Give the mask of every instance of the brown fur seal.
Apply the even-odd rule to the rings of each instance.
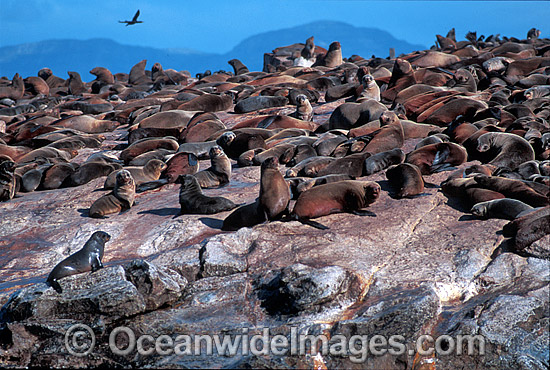
[[[231,107],[233,103],[233,99],[231,93],[223,93],[219,95],[217,94],[204,94],[197,97],[189,101],[182,104],[178,105],[177,109],[187,111],[196,111],[211,112],[226,111]]]
[[[28,171],[22,176],[21,175],[20,190],[23,192],[31,192],[37,189],[41,185],[44,174],[48,169],[52,167],[52,165],[48,160],[46,162],[40,165],[35,168]]]
[[[51,90],[52,89],[62,87],[65,85],[65,80],[57,76],[53,75],[53,72],[48,68],[43,68],[38,72],[38,76],[42,78],[47,83]]]
[[[402,147],[405,139],[403,127],[397,115],[391,111],[384,111],[379,118],[381,128],[373,134],[374,137],[369,141],[364,150],[372,154],[379,153]]]
[[[346,174],[355,177],[362,177],[365,169],[365,159],[372,155],[368,152],[364,152],[362,153],[357,153],[349,155],[344,157],[338,158],[323,168],[318,171],[317,176],[323,176],[331,174]]]
[[[210,153],[211,165],[208,169],[197,172],[194,176],[196,177],[202,189],[203,188],[209,188],[221,186],[229,183],[231,174],[231,164],[230,160],[220,147],[217,145],[211,148]]]
[[[550,205],[543,208],[529,213],[510,222],[503,227],[503,235],[506,237],[514,237],[515,246],[518,250],[522,250],[546,235],[550,234]]]
[[[279,161],[274,157],[270,157],[265,160],[261,166],[260,186],[259,195],[259,202],[261,206],[266,214],[268,220],[274,220],[279,218],[287,211],[290,199],[291,198],[289,186],[278,169]]]
[[[225,132],[215,140],[211,140],[198,143],[184,143],[180,145],[177,152],[193,153],[197,158],[202,159],[209,159],[209,153],[212,147],[219,145],[230,158],[233,158],[233,156],[229,154],[232,150],[230,148],[232,144],[236,137],[235,133],[231,131]]]
[[[94,202],[90,208],[89,215],[95,218],[101,218],[108,214],[116,213],[127,210],[134,205],[135,191],[135,184],[130,172],[126,170],[122,170],[117,173],[115,186],[112,192],[103,196]]]
[[[69,94],[74,95],[81,95],[88,92],[88,90],[84,83],[82,81],[80,76],[78,72],[70,71],[68,72],[67,72],[69,76],[68,83],[68,90]]]
[[[96,67],[91,70],[90,71],[89,73],[96,76],[96,81],[100,81],[105,83],[108,84],[114,84],[115,82],[114,76],[112,74],[107,68],[101,67]]]
[[[380,192],[380,187],[377,183],[370,181],[347,180],[316,186],[300,194],[292,212],[295,215],[301,219],[308,219],[320,217],[334,213],[345,212],[355,213],[365,208],[378,199]]]
[[[228,65],[229,64],[233,67],[235,76],[236,75],[239,75],[251,72],[249,70],[240,60],[236,59],[232,59],[228,61]]]
[[[163,138],[148,138],[139,140],[135,142],[129,146],[121,152],[119,157],[127,164],[137,156],[152,150],[159,149],[167,149],[177,151],[179,147],[177,140],[169,137]]]
[[[330,183],[347,180],[354,180],[355,178],[351,176],[343,174],[339,174],[335,175],[327,175],[315,178],[297,177],[285,180],[289,183],[291,191],[292,199],[297,199],[300,194],[305,191],[317,186]]]
[[[111,173],[116,170],[122,169],[122,165],[115,163],[107,163],[104,161],[90,161],[82,164],[74,173],[70,175],[70,182],[71,186],[79,186],[87,183],[96,178],[107,176]]]
[[[41,94],[47,96],[49,95],[49,91],[50,89],[46,82],[41,78],[39,77],[31,76],[24,79],[25,87],[26,91],[32,94],[33,95],[39,95]]]
[[[517,199],[533,207],[543,207],[549,204],[548,194],[540,194],[521,180],[510,179],[492,176],[476,175],[474,178],[475,182],[481,187],[498,192],[509,198]]]
[[[283,96],[252,96],[239,101],[238,101],[234,109],[235,113],[246,113],[262,109],[277,107],[281,107],[287,105],[289,102],[287,98]]]
[[[280,143],[267,150],[262,151],[254,156],[253,161],[253,165],[260,165],[268,158],[272,157],[276,157],[280,163],[285,164],[291,160],[294,155],[296,145],[288,143]]]
[[[94,272],[104,267],[101,260],[103,259],[105,243],[110,240],[110,236],[108,233],[101,231],[96,231],[85,244],[82,249],[74,253],[57,264],[47,278],[47,284],[54,288],[58,293],[62,293],[62,289],[58,281],[60,279],[69,276],[89,271]]]
[[[10,84],[6,86],[0,86],[0,99],[5,98],[16,100],[21,99],[25,93],[25,89],[24,82],[22,78],[17,72],[13,78]]]
[[[167,179],[169,183],[174,183],[180,175],[184,175],[188,174],[192,175],[196,174],[199,168],[199,163],[197,157],[193,153],[181,152],[171,157],[166,163],[168,167],[164,170],[163,177]]]
[[[130,71],[129,76],[128,83],[132,85],[148,84],[152,83],[152,80],[147,76],[145,72],[145,68],[147,61],[148,60],[142,60],[133,66]]]
[[[142,154],[136,157],[129,162],[129,166],[145,166],[149,161],[153,159],[157,159],[163,161],[164,161],[176,152],[168,149],[155,149],[157,150],[150,151]]]
[[[385,174],[392,188],[392,196],[398,199],[415,196],[423,193],[424,189],[424,181],[419,168],[413,164],[407,163],[402,163],[391,167],[387,170]]]
[[[415,150],[427,145],[441,143],[445,142],[449,142],[450,140],[449,136],[441,133],[437,133],[439,134],[434,134],[427,137],[418,142],[415,147]]]
[[[53,189],[57,189],[63,186],[68,186],[70,183],[70,177],[76,170],[79,166],[74,163],[58,163],[53,166],[45,171],[41,184],[41,188],[47,190]]]
[[[312,157],[305,159],[294,166],[292,168],[288,169],[285,175],[287,177],[295,177],[301,175],[303,175],[311,177],[315,177],[322,169],[326,167],[331,163],[336,160],[336,158],[327,156],[318,156],[316,157]]]
[[[388,151],[378,153],[371,156],[366,159],[364,163],[365,169],[364,174],[367,176],[386,169],[391,166],[399,164],[403,162],[405,158],[405,154],[400,148],[396,148]]]
[[[372,99],[376,101],[380,101],[380,89],[374,78],[371,74],[367,74],[362,77],[362,90],[359,95],[359,98],[363,98]]]
[[[15,162],[7,160],[0,163],[0,202],[8,201],[14,197],[15,193],[16,185],[14,172],[15,170]]]
[[[374,100],[368,100],[361,103],[345,103],[334,109],[329,119],[328,126],[328,130],[339,129],[349,130],[354,127],[358,127],[362,125],[378,119],[382,113],[388,110],[386,106]]]
[[[341,44],[337,41],[331,43],[327,52],[324,56],[317,59],[313,66],[324,66],[332,68],[340,66],[343,62],[341,48]]]
[[[513,220],[523,212],[532,210],[534,208],[518,200],[509,198],[505,198],[503,199],[499,199],[482,202],[476,204],[471,208],[470,212],[476,216],[486,219],[491,218],[495,218]]]
[[[405,162],[416,165],[420,169],[422,174],[426,175],[435,172],[447,169],[452,166],[456,166],[466,162],[467,157],[467,153],[465,148],[457,144],[448,142],[448,143],[430,144],[415,150],[406,156]]]
[[[146,182],[154,181],[159,179],[161,174],[168,166],[161,160],[157,159],[151,159],[146,165],[142,167],[138,166],[128,166],[123,169],[130,172],[134,180],[136,186]],[[105,189],[113,189],[116,183],[117,171],[112,171],[114,172],[110,173],[105,181],[104,186]]]
[[[76,130],[86,133],[91,134],[109,132],[114,130],[118,127],[119,123],[114,121],[97,119],[91,116],[87,115],[81,115],[77,116],[71,116],[66,118],[62,118],[59,120],[52,123],[54,125]]]
[[[230,200],[223,197],[210,197],[203,194],[200,186],[196,178],[191,175],[180,175],[175,182],[181,184],[179,195],[179,201],[181,208],[180,214],[212,214],[232,210],[238,206]]]
[[[313,109],[307,97],[303,94],[299,94],[296,98],[296,111],[292,115],[292,117],[305,121],[313,121]]]
[[[535,153],[532,147],[527,140],[515,134],[495,132],[482,134],[478,139],[478,145],[477,150],[480,152],[486,152],[491,151],[497,155],[488,163],[499,167],[504,167],[514,171],[519,165],[525,162],[530,161],[535,159]]]
[[[298,144],[295,149],[294,151],[294,155],[291,160],[287,163],[287,166],[293,166],[298,163],[308,158],[317,156],[317,152],[316,151],[311,145],[307,144]]]
[[[70,153],[67,151],[49,147],[44,147],[42,148],[36,149],[19,158],[18,163],[25,163],[33,161],[37,158],[41,157],[44,158],[48,158],[53,159],[57,158],[63,161],[68,161],[72,158],[72,154],[76,154],[76,151]]]

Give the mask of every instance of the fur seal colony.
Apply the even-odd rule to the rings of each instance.
[[[291,222],[316,218],[330,230],[313,230],[321,237],[336,241],[348,221],[362,222],[367,230],[373,217],[359,217],[391,193],[396,207],[367,213],[378,218],[385,213],[415,212],[414,204],[441,191],[450,201],[443,206],[461,208],[481,230],[487,217],[509,220],[502,233],[519,253],[548,234],[550,134],[550,39],[491,38],[450,43],[390,59],[352,57],[343,59],[341,45],[335,40],[327,51],[309,41],[267,58],[263,71],[249,71],[241,62],[231,61],[236,72],[219,71],[194,78],[184,71],[161,75],[162,66],[156,65],[154,74],[146,69],[146,61],[140,61],[129,71],[114,73],[101,68],[91,70],[98,80],[88,84],[72,71],[66,81],[43,69],[26,86],[21,76],[0,79],[0,208],[9,212],[10,203],[35,199],[46,212],[58,212],[48,207],[49,196],[87,185],[78,208],[89,209],[89,217],[82,216],[87,227],[101,228],[137,212],[136,207],[169,220],[177,213],[177,220],[208,214],[205,223],[213,235],[266,223],[296,237],[309,226]],[[104,242],[94,241],[97,258],[86,248],[52,270],[50,283],[66,275],[68,267],[79,265],[76,272],[98,269]],[[89,189],[101,191],[106,180],[115,177],[114,192],[102,196]],[[306,66],[293,62],[297,57],[316,61]],[[444,179],[430,185],[423,177],[435,178],[434,173]],[[143,184],[144,192],[136,192],[136,182]],[[171,230],[166,239],[174,238],[173,226]],[[335,243],[335,249],[348,247]]]

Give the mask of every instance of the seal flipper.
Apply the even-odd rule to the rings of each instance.
[[[56,279],[52,279],[47,281],[46,284],[53,288],[56,292],[60,294],[62,293],[62,289],[59,283]]]
[[[95,257],[92,261],[91,259],[91,269],[92,273],[95,272],[104,267],[102,263],[96,255]]]
[[[295,214],[288,214],[283,216],[280,220],[282,222],[297,221],[305,225],[306,225],[322,230],[326,230],[330,229],[330,228],[318,222],[309,219],[305,219],[301,218]]]
[[[309,219],[305,219],[297,218],[296,220],[303,224],[308,225],[321,230],[326,230],[330,229],[330,228],[322,224],[315,221]]]

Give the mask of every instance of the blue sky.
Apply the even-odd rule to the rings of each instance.
[[[52,0],[0,0],[0,47],[52,39],[75,39],[108,38],[123,44],[167,48],[188,48],[208,52],[225,53],[247,37],[258,33],[296,26],[318,20],[332,20],[343,21],[359,27],[375,27],[388,31],[397,38],[428,46],[433,45],[437,33],[445,35],[450,28],[455,27],[458,40],[463,40],[467,31],[476,31],[487,36],[494,33],[523,38],[532,26],[542,30],[542,37],[550,37],[550,2],[542,1],[529,2],[499,1],[341,1],[321,0],[316,1],[296,0],[203,0],[199,1],[185,0],[172,1],[166,0],[147,1],[89,0],[56,1]],[[127,27],[117,21],[131,19],[137,9],[141,11],[140,18],[144,23]]]

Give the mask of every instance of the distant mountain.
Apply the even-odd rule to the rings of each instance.
[[[10,78],[17,72],[24,77],[35,76],[41,68],[48,67],[57,75],[63,78],[68,78],[67,71],[77,71],[85,82],[96,78],[88,73],[95,66],[106,67],[114,73],[121,72],[129,73],[132,66],[143,59],[148,59],[147,70],[158,61],[165,69],[188,70],[192,75],[207,70],[233,70],[226,62],[234,58],[240,59],[251,70],[260,71],[263,67],[263,54],[279,47],[305,41],[309,36],[314,36],[316,45],[326,48],[334,41],[341,42],[343,57],[349,57],[354,54],[368,58],[372,56],[388,57],[390,47],[395,48],[397,55],[427,48],[423,45],[415,45],[395,38],[388,32],[374,28],[355,27],[346,23],[329,21],[319,21],[300,26],[262,33],[245,39],[229,52],[224,54],[216,54],[187,49],[160,49],[145,47],[123,45],[108,39],[74,40],[52,40],[4,47],[0,47],[0,76],[6,76]]]

